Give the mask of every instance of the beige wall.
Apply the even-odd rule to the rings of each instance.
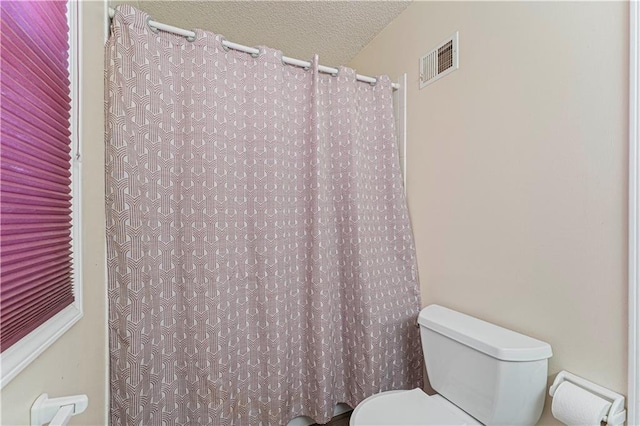
[[[416,240],[423,304],[439,303],[550,342],[554,355],[550,362],[550,377],[564,368],[625,394],[626,390],[626,281],[628,42],[629,11],[627,3],[415,2],[394,21],[349,64],[364,75],[408,73],[408,199]],[[460,69],[424,89],[418,90],[418,58],[458,29],[460,38]],[[553,423],[547,409],[541,423]]]
[[[82,50],[84,71],[81,91],[84,119],[82,124],[83,148],[83,228],[84,248],[83,253],[84,317],[28,367],[0,391],[2,410],[0,423],[4,426],[30,424],[30,406],[41,393],[45,392],[54,397],[86,393],[89,398],[89,405],[84,414],[73,417],[70,425],[104,425],[106,417],[106,374],[107,370],[106,325],[106,289],[104,265],[105,228],[104,211],[103,84],[104,76],[103,55],[104,21],[102,2],[84,2]]]

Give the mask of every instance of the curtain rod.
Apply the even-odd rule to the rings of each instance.
[[[148,24],[153,29],[161,30],[183,36],[189,39],[195,39],[196,33],[194,32],[151,20],[147,20]],[[225,40],[221,40],[224,47],[248,53],[255,57],[260,54],[260,50],[256,48],[250,47]],[[283,55],[282,58],[283,63],[305,68],[312,66],[311,62],[293,58],[287,57]],[[356,74],[356,80],[376,85],[377,79],[372,77]],[[320,65],[317,68],[321,72],[335,75],[340,71],[336,68]],[[116,12],[114,8],[109,7],[109,17],[113,18]],[[399,89],[398,83],[392,83],[392,88],[395,90]]]

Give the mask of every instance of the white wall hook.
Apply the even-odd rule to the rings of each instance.
[[[31,426],[41,426],[48,423],[52,426],[65,426],[71,417],[85,411],[88,405],[88,399],[87,395],[77,395],[68,397],[52,398],[48,398],[47,394],[43,392],[36,400],[31,408]]]

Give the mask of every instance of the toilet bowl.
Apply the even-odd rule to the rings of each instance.
[[[350,425],[390,426],[413,425],[438,425],[445,426],[482,425],[479,422],[462,410],[439,395],[428,396],[422,389],[417,388],[412,390],[389,391],[376,394],[366,399],[356,407],[351,416]]]
[[[430,305],[422,310],[418,318],[424,356],[430,383],[437,394],[430,396],[420,389],[388,391],[371,396],[360,403],[354,410],[350,419],[350,426],[457,425],[535,425],[540,418],[546,393],[547,363],[552,354],[550,345],[541,341],[438,305]]]

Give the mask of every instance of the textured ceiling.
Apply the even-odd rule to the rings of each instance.
[[[320,56],[320,62],[324,65],[332,66],[346,64],[388,24],[409,5],[409,1],[166,1],[142,0],[138,1],[111,1],[112,5],[127,3],[150,14],[153,20],[186,29],[199,28],[223,35],[230,41],[250,46],[263,45],[282,50],[285,56],[308,60],[317,52]]]

